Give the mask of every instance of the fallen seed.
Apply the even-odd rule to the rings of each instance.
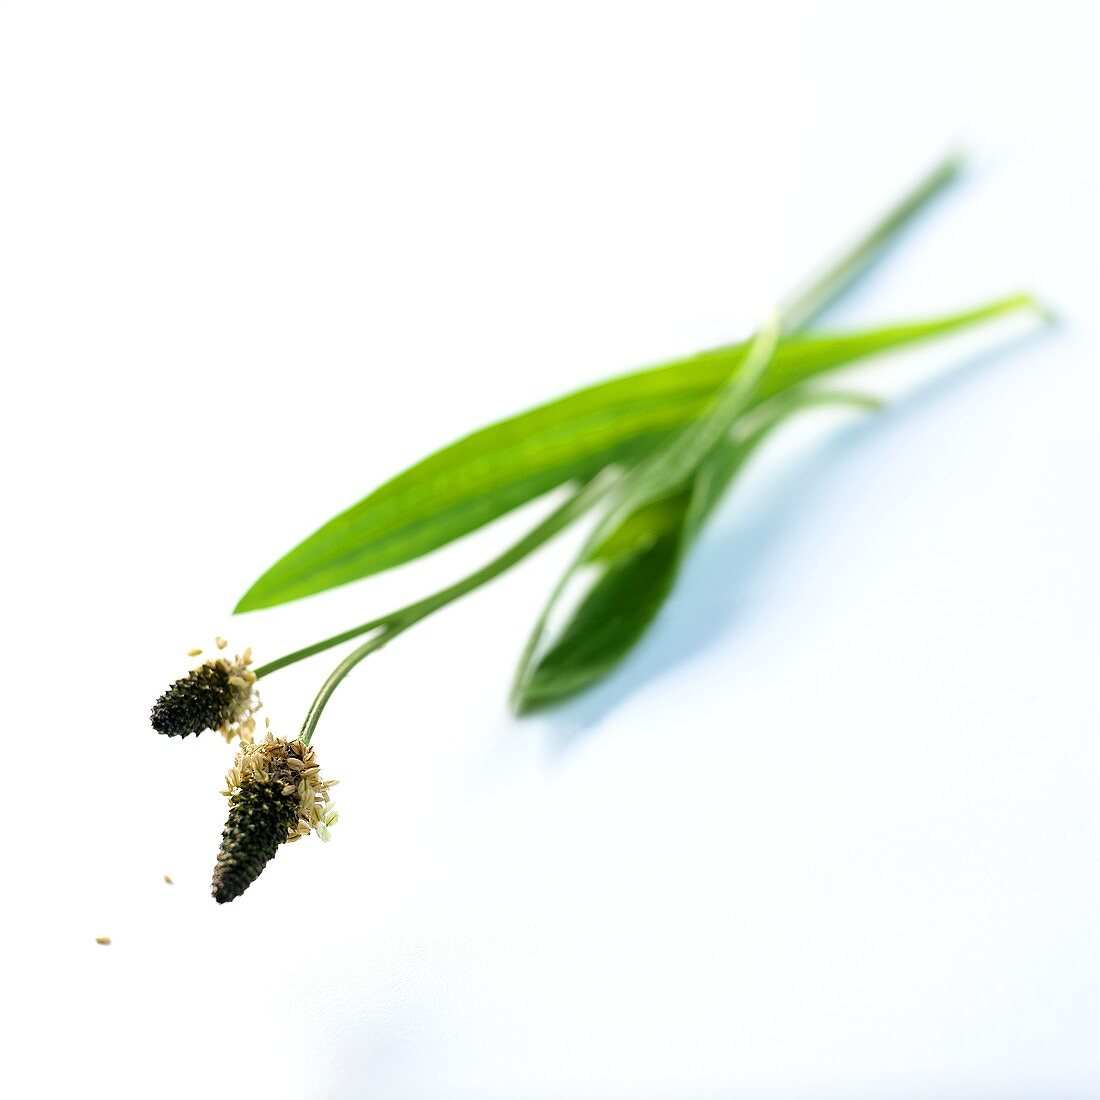
[[[100,945],[110,945],[111,941],[110,937],[104,936],[96,937],[96,943]]]

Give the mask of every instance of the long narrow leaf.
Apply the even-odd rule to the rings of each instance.
[[[599,530],[564,577],[532,635],[513,682],[511,704],[519,715],[554,705],[588,688],[612,670],[630,651],[646,631],[672,589],[685,554],[726,487],[768,435],[792,415],[805,408],[830,403],[873,410],[878,403],[858,395],[806,393],[773,399],[748,431],[726,438],[702,465],[698,474],[665,499],[651,502],[618,527],[611,536]]]
[[[597,384],[475,432],[405,470],[315,532],[266,571],[239,601],[237,612],[269,607],[326,590],[407,562],[473,531],[513,509],[567,482],[590,477],[612,462],[631,466],[666,443],[708,407],[719,387],[737,370],[746,351],[743,342]],[[755,399],[763,401],[805,380],[883,352],[951,333],[1017,310],[1037,308],[1029,297],[1016,295],[948,316],[843,335],[793,336],[782,339]]]

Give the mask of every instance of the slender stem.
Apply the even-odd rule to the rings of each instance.
[[[290,653],[256,668],[254,672],[257,679],[323,651],[343,643],[386,624],[387,619],[383,618],[370,621],[318,642]]]
[[[784,332],[794,332],[805,328],[816,319],[859,279],[910,222],[958,176],[964,164],[964,157],[956,151],[945,157],[875,224],[837,258],[786,297],[779,306]]]
[[[956,177],[962,166],[962,158],[956,154],[945,158],[868,230],[821,271],[787,295],[779,307],[780,333],[787,334],[802,330],[838,299],[882,253],[904,227]],[[534,654],[542,641],[548,617],[571,578],[571,571],[565,571],[531,634],[521,657],[512,691],[512,702],[518,713],[522,708],[518,702],[524,687],[522,672],[531,667]],[[637,482],[628,480],[615,506],[597,528],[594,538],[598,539],[605,522],[611,530],[631,507],[631,489]],[[671,446],[643,461],[651,467],[676,459],[677,446],[688,448],[697,422],[685,428]],[[761,335],[760,331],[734,369],[733,386],[750,381],[753,352]],[[640,464],[631,471],[631,479],[645,475]],[[690,454],[684,464],[689,468],[692,464]],[[796,392],[787,395],[787,401],[798,396]],[[732,400],[735,405],[739,399],[735,390]],[[729,394],[716,400],[731,400]],[[713,406],[703,418],[713,414]]]
[[[299,738],[302,743],[308,745],[326,704],[338,685],[356,664],[371,653],[380,648],[404,629],[403,625],[395,627],[386,627],[380,634],[358,647],[342,660],[325,681],[311,704],[303,723]]]
[[[405,627],[487,582],[517,563],[555,535],[605,495],[615,477],[598,475],[582,485],[565,503],[498,558],[456,583],[424,599],[292,652],[256,668],[255,675],[257,679],[323,651],[380,628],[389,629],[399,622]]]
[[[605,496],[622,474],[612,470],[605,470],[584,484],[565,502],[507,550],[484,566],[457,582],[426,598],[303,650],[257,670],[257,676],[311,654],[372,630],[379,631],[347,656],[327,678],[310,707],[302,727],[300,740],[308,744],[326,704],[337,686],[359,661],[379,649],[414,624],[500,575],[552,538]]]

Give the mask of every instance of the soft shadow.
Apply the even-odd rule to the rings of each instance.
[[[685,563],[675,590],[656,623],[629,658],[601,684],[539,719],[551,756],[563,754],[639,688],[671,672],[744,623],[745,593],[757,588],[788,531],[804,513],[808,503],[823,496],[858,450],[885,442],[896,427],[920,416],[973,384],[1004,356],[1037,338],[1044,331],[1041,327],[972,357],[921,385],[881,413],[865,416],[845,426],[826,442],[813,448],[778,473],[759,502],[745,514],[736,512],[707,532]]]

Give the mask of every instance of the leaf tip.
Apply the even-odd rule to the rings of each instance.
[[[508,705],[511,715],[516,718],[520,718],[525,717],[531,713],[532,708],[525,692],[520,687],[516,687],[509,693]]]
[[[1028,300],[1031,307],[1042,322],[1053,327],[1061,323],[1061,315],[1048,303],[1032,295],[1028,295]]]
[[[258,591],[260,582],[256,582],[240,598],[233,610],[234,615],[260,609],[268,605],[262,595],[262,591]]]
[[[525,668],[514,682],[509,694],[508,705],[512,716],[516,718],[526,718],[539,711],[552,706],[555,700],[553,693],[548,694],[540,690],[537,669]]]
[[[1015,310],[1029,311],[1045,324],[1054,325],[1059,324],[1061,319],[1057,311],[1049,304],[1029,291],[1021,291],[1002,300],[999,312],[1009,312]]]

